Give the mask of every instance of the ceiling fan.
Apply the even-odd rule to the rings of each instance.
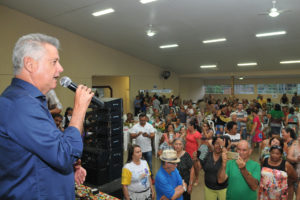
[[[261,13],[258,15],[267,15],[271,17],[276,17],[280,15],[281,13],[285,12],[289,12],[292,10],[278,10],[276,7],[276,1],[274,0],[272,1],[273,7],[268,11],[270,12]]]

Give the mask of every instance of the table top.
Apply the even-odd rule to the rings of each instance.
[[[75,190],[76,196],[76,200],[119,200],[118,198],[114,197],[100,191],[98,193],[94,194],[93,195],[92,188],[89,187],[84,185],[76,185],[76,192]]]

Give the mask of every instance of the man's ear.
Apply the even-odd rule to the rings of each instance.
[[[253,149],[251,147],[249,150],[249,157],[252,153]]]
[[[29,56],[25,57],[24,57],[23,61],[25,70],[27,70],[29,72],[34,72],[35,70],[35,60],[31,57],[27,57]]]

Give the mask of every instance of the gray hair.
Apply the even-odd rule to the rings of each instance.
[[[59,49],[60,44],[58,39],[44,34],[38,33],[34,33],[32,34],[24,35],[18,39],[13,50],[13,56],[12,56],[14,75],[15,75],[19,74],[24,64],[23,61],[24,57],[31,57],[36,60],[40,59],[43,54],[44,54],[45,50],[44,46],[43,45],[47,43],[52,45]]]
[[[181,141],[183,148],[184,150],[185,148],[185,142],[180,136],[179,138],[175,138],[173,141],[173,145],[174,145],[176,141]]]

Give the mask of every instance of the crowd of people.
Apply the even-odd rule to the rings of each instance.
[[[150,96],[146,93],[138,95],[134,103],[135,107],[135,114],[128,113],[125,123],[134,125],[130,130],[131,139],[135,139],[134,143],[140,147],[149,166],[151,183],[155,184],[156,194],[149,195],[148,198],[167,199],[191,199],[192,188],[199,184],[199,171],[204,170],[204,183],[205,199],[245,199],[253,200],[260,199],[293,199],[296,193],[296,199],[300,199],[300,187],[299,183],[300,173],[300,137],[298,137],[299,125],[299,100],[296,93],[290,103],[286,95],[281,98],[281,103],[276,104],[260,95],[251,101],[244,99],[240,100],[233,98],[216,99],[210,94],[205,99],[194,103],[190,101],[181,101],[180,97],[171,96],[168,100],[165,96],[160,97],[156,95]],[[151,140],[161,134],[158,155],[163,164],[154,177],[152,169],[152,147]],[[249,159],[254,149],[258,159]],[[121,181],[124,187],[132,183]],[[143,191],[132,191],[138,193]],[[141,173],[144,175],[145,170]]]

